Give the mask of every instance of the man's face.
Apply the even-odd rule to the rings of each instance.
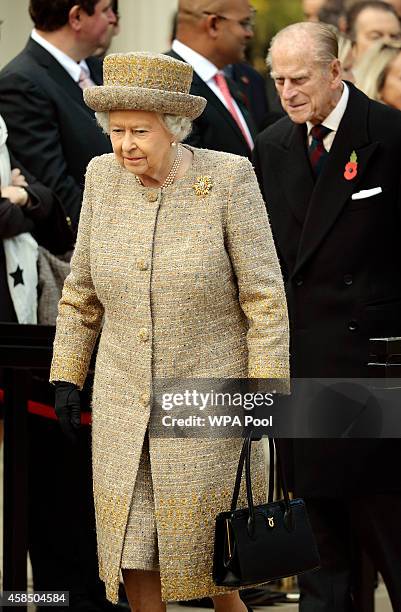
[[[272,73],[282,105],[292,121],[299,124],[309,121],[314,124],[321,123],[330,113],[336,105],[339,99],[341,91],[341,68],[338,60],[333,60],[330,65],[319,65],[315,60],[312,45],[293,45],[288,41],[277,41],[272,50]]]
[[[302,7],[304,14],[304,20],[306,21],[319,22],[318,15],[320,10],[325,2],[325,0],[302,0]]]
[[[227,7],[217,14],[216,29],[217,35],[215,39],[215,48],[222,66],[233,63],[242,62],[245,58],[245,51],[250,39],[253,37],[253,21],[254,11],[248,0],[232,0],[226,3]]]
[[[358,62],[362,56],[376,41],[381,40],[388,42],[399,41],[401,38],[401,29],[399,21],[395,15],[383,10],[372,8],[367,8],[358,15],[355,24],[355,42],[353,50],[355,62]]]
[[[94,49],[87,54],[89,55],[94,52],[98,47],[102,46],[107,42],[109,27],[110,24],[115,24],[117,20],[116,16],[111,7],[112,3],[111,0],[99,0],[95,6],[95,10],[92,15],[88,15],[85,11],[81,10],[80,15],[81,26],[80,35],[81,40],[88,45],[88,48]]]

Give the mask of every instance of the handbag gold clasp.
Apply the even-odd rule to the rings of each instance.
[[[274,517],[267,517],[269,527],[272,528],[275,526],[274,523]]]

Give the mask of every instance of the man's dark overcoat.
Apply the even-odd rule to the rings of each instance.
[[[61,201],[66,213],[71,219],[74,225],[78,224],[86,168],[90,160],[95,156],[111,151],[110,143],[97,124],[93,113],[84,102],[81,88],[55,58],[34,40],[30,39],[24,49],[0,71],[0,111],[6,122],[9,134],[8,146],[15,155],[42,183],[51,188]],[[87,62],[91,72],[91,78],[97,84],[102,84],[101,62],[94,58],[89,58]]]
[[[371,100],[349,83],[350,92],[349,101],[323,170],[315,183],[308,157],[306,125],[296,125],[286,116],[260,134],[255,144],[255,166],[267,206],[285,280],[291,325],[291,377],[350,378],[368,376],[369,337],[401,336],[401,208],[400,203],[401,113]],[[401,482],[399,471],[392,468],[401,463],[401,441],[395,440],[297,440],[292,443],[290,469],[296,493],[311,497],[400,490]],[[344,177],[345,167],[353,151],[357,154],[357,176],[350,181]],[[352,194],[381,186],[382,191],[376,195],[353,200]]]

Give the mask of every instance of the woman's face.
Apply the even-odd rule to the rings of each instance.
[[[381,101],[388,105],[401,110],[401,53],[399,53],[394,60],[390,63],[386,77],[382,88],[380,92],[380,97]]]
[[[355,83],[355,77],[353,71],[353,58],[352,49],[350,49],[342,63],[343,77],[343,79],[350,81],[351,83]]]
[[[110,111],[109,118],[111,142],[115,156],[121,165],[130,172],[140,176],[156,177],[165,166],[170,164],[172,136],[166,129],[158,113],[135,110],[118,110]]]

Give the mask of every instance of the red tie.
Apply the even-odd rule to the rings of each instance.
[[[251,150],[253,149],[253,144],[242,123],[233,101],[226,79],[223,73],[219,72],[213,77],[222,94],[226,102],[228,110],[237,124],[246,141],[248,145]]]

